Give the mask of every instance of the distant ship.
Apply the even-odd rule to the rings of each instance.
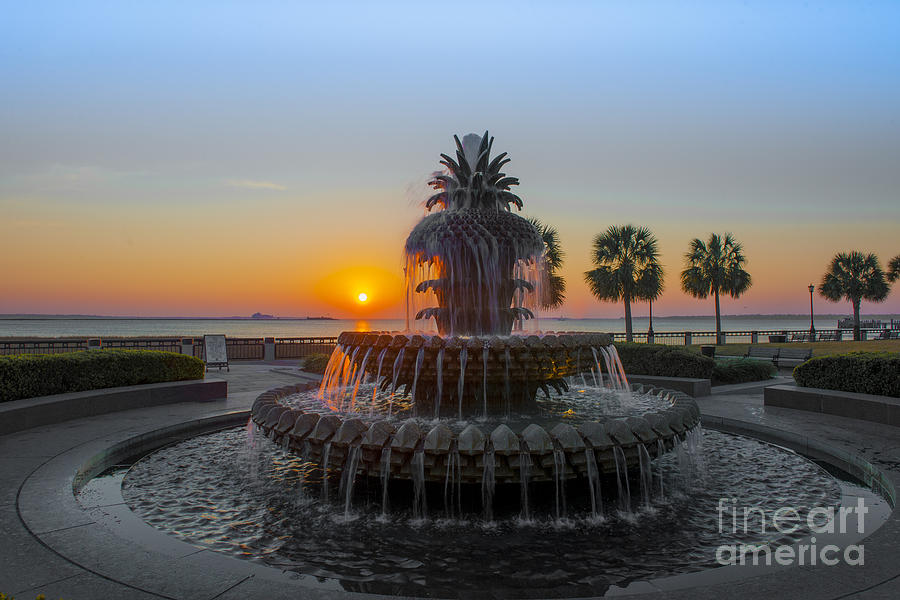
[[[277,318],[272,315],[260,313],[261,312],[257,312],[252,315],[251,316],[252,319],[273,319]]]
[[[338,320],[336,319],[331,317],[323,316],[308,316],[307,315],[306,320]]]

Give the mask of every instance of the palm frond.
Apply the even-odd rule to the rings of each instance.
[[[888,281],[893,282],[897,281],[900,277],[900,254],[892,258],[888,263],[888,271],[886,275]]]
[[[747,259],[743,252],[743,245],[737,241],[731,233],[727,233],[722,236],[712,233],[706,243],[697,237],[690,241],[688,251],[684,256],[685,269],[681,272],[682,289],[692,296],[702,299],[712,294],[727,294],[737,299],[752,286],[752,277],[744,268]]]
[[[881,302],[887,298],[889,291],[888,278],[880,266],[877,256],[871,253],[867,254],[857,251],[852,251],[848,253],[842,252],[835,255],[819,286],[819,293],[826,299],[837,302],[843,299],[855,303],[862,299],[874,302]]]

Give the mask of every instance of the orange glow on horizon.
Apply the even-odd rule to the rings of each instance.
[[[316,282],[312,290],[317,300],[331,307],[339,314],[347,314],[355,317],[376,318],[392,318],[402,311],[404,292],[403,282],[399,275],[377,266],[365,265],[343,268],[329,273]]]

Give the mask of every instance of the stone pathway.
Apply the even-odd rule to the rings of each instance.
[[[0,472],[4,484],[0,493],[0,591],[27,600],[43,593],[50,600],[136,599],[325,598],[374,596],[345,593],[337,585],[329,589],[300,587],[290,577],[252,563],[230,560],[238,566],[223,568],[222,555],[175,540],[141,523],[132,525],[146,537],[146,545],[110,534],[109,521],[124,527],[137,518],[121,505],[99,505],[86,509],[74,500],[71,486],[74,472],[87,458],[117,442],[142,433],[194,419],[248,409],[256,395],[267,388],[309,380],[290,363],[237,363],[227,372],[212,371],[208,376],[228,380],[229,398],[214,402],[174,404],[86,418],[0,437]],[[654,585],[638,586],[633,591],[649,591],[653,597],[687,599],[758,598],[762,597],[858,599],[900,598],[900,521],[895,514],[867,540],[865,566],[795,567],[756,577],[716,584],[714,576],[704,578],[702,587],[668,591]],[[847,452],[861,455],[884,471],[900,486],[900,429],[867,422],[785,409],[764,408],[760,386],[714,388],[711,396],[697,399],[707,422],[731,419],[818,439]]]

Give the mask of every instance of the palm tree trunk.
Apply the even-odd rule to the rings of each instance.
[[[853,331],[854,341],[860,341],[861,337],[860,320],[860,299],[855,297],[852,301],[854,316],[854,329]]]
[[[633,340],[632,322],[630,298],[626,297],[624,298],[625,312],[626,338],[626,342],[632,342]]]
[[[717,289],[714,293],[715,299],[715,306],[716,328],[716,340],[715,344],[718,345],[721,340],[721,331],[720,308],[720,303],[718,291]]]

